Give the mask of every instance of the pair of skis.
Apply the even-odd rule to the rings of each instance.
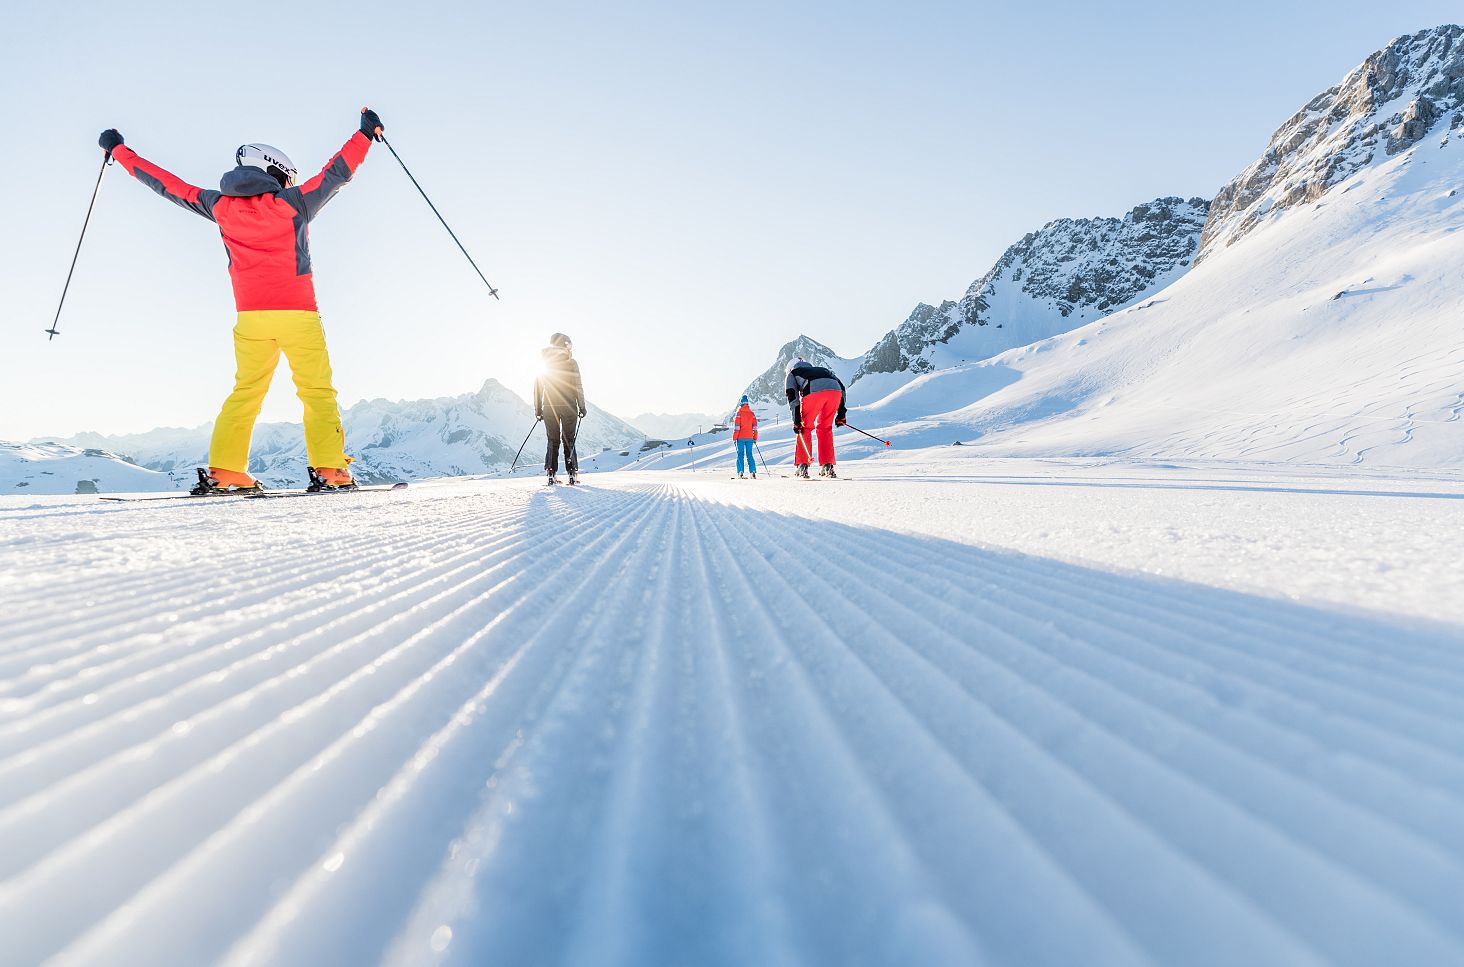
[[[142,502],[172,500],[263,499],[277,499],[363,492],[379,492],[403,490],[409,485],[405,482],[399,482],[388,485],[370,486],[330,487],[325,485],[312,468],[307,468],[311,481],[311,485],[303,489],[271,490],[260,489],[242,490],[221,490],[210,486],[206,471],[200,467],[197,471],[199,478],[199,486],[187,494],[130,497],[102,496],[98,499],[113,502]]]

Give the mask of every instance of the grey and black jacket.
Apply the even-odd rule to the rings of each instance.
[[[536,417],[542,418],[546,408],[565,410],[573,409],[582,417],[587,411],[580,370],[572,356],[561,347],[551,346],[542,349],[543,373],[534,383],[533,404]]]
[[[829,390],[838,390],[840,394],[839,419],[842,420],[846,411],[847,395],[846,387],[836,374],[827,368],[804,364],[796,367],[788,373],[785,383],[785,392],[795,426],[801,423],[801,406],[803,398],[814,393]]]

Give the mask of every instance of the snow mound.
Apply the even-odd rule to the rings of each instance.
[[[141,467],[114,453],[98,448],[84,448],[56,443],[0,443],[0,494],[53,495],[175,490],[188,485],[180,478]]]

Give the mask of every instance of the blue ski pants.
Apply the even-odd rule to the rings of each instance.
[[[735,441],[737,445],[737,472],[741,475],[744,471],[744,459],[749,472],[756,474],[756,465],[754,459],[754,441],[750,439],[739,439]]]

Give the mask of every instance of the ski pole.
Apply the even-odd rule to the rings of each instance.
[[[771,467],[760,448],[760,443],[754,440],[754,446],[762,463],[765,473],[772,473]],[[780,477],[785,475],[779,474]]]
[[[518,460],[521,455],[523,450],[527,443],[529,438],[542,420],[542,417],[538,417],[528,433],[515,456],[513,463],[510,470],[510,475],[514,472]]]
[[[386,145],[388,149],[412,182],[479,276],[488,288],[490,293],[495,299],[499,299],[498,292],[488,281],[457,237],[400,157],[391,144],[384,136],[382,128],[377,126],[374,133],[375,139]],[[363,107],[362,114],[366,113],[367,108]]]
[[[850,424],[845,423],[844,426],[876,441],[881,443],[886,447],[892,447],[892,442],[888,440],[884,440]]]
[[[84,239],[85,235],[105,171],[112,160],[110,152],[106,152],[104,158],[87,212],[86,217],[68,273],[56,314],[51,329],[45,330],[48,334],[48,341],[51,341],[58,332],[59,319]]]

